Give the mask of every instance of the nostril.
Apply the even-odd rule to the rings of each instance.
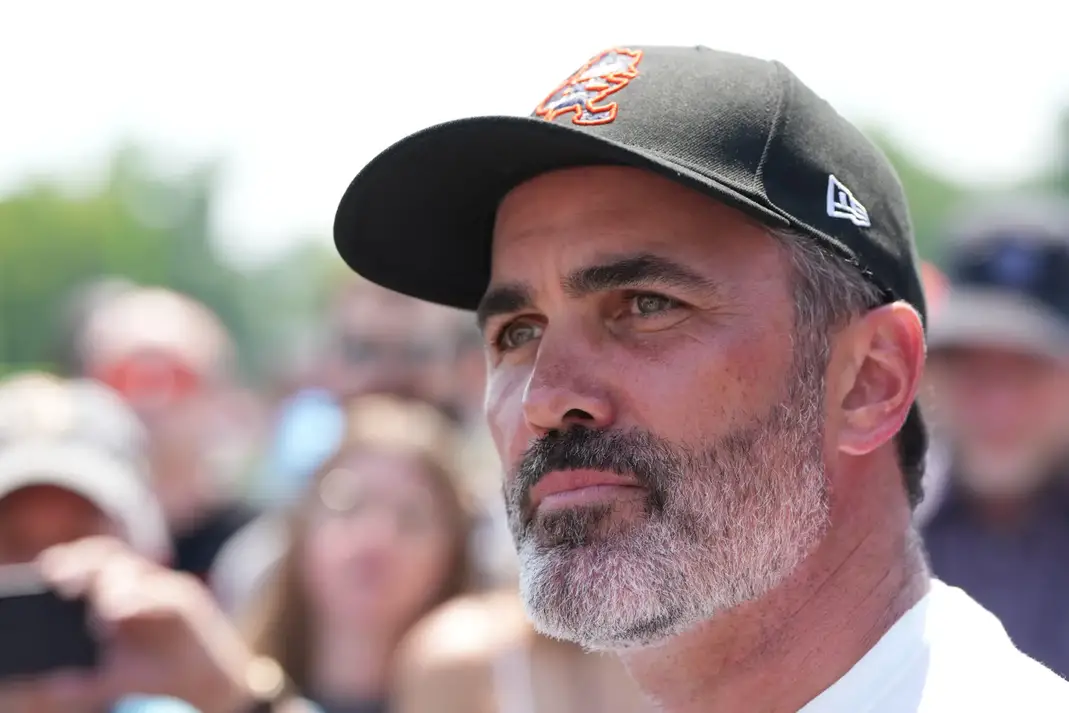
[[[565,413],[562,420],[566,422],[571,421],[593,421],[594,419],[593,415],[586,411],[574,408]]]

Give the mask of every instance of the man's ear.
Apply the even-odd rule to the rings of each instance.
[[[902,301],[872,310],[838,334],[836,348],[840,367],[832,376],[836,388],[828,391],[838,400],[830,406],[838,411],[838,450],[851,455],[867,454],[893,438],[901,428],[915,399],[922,376],[925,357],[924,331],[919,314],[912,306]]]

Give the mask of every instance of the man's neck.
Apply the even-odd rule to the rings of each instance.
[[[740,711],[751,713],[794,713],[845,674],[928,591],[929,579],[919,538],[909,525],[909,512],[881,513],[878,506],[851,511],[843,506],[831,519],[837,524],[820,545],[787,581],[759,600],[741,606],[664,643],[652,647],[623,651],[621,657],[646,694],[666,713],[712,713]]]

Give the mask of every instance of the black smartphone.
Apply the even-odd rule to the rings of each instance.
[[[98,661],[98,644],[89,625],[87,603],[83,600],[70,600],[62,598],[47,586],[33,566],[27,565],[0,566],[0,680],[31,677],[63,669],[93,669]]]

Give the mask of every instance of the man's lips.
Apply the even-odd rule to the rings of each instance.
[[[624,495],[643,489],[633,477],[628,477],[605,471],[589,470],[569,470],[567,471],[554,471],[542,477],[529,491],[530,506],[532,510],[542,507],[564,507],[605,500]]]

